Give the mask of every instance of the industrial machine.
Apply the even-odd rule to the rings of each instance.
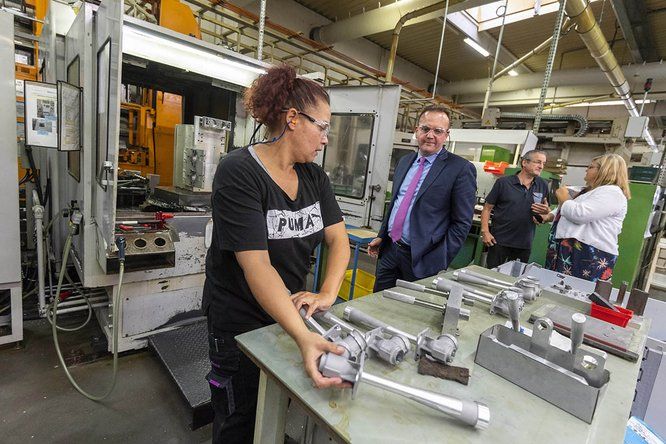
[[[23,340],[22,324],[23,320],[22,306],[21,261],[19,226],[19,198],[17,170],[10,168],[15,174],[0,174],[0,187],[3,191],[0,195],[0,244],[2,248],[0,252],[0,263],[3,264],[0,271],[0,345]],[[5,98],[0,104],[0,132],[3,136],[3,148],[0,152],[0,161],[2,165],[11,166],[16,164],[17,145],[16,140],[16,107],[14,101],[8,99],[15,95],[14,72],[14,63],[3,63],[0,69],[0,95]],[[0,10],[0,60],[14,60],[14,17],[6,12]]]
[[[389,164],[395,124],[397,117],[401,86],[387,84],[376,86],[334,86],[327,88],[331,102],[331,130],[328,137],[329,143],[315,161],[322,166],[328,175],[334,192],[347,224],[359,227],[363,226],[379,231],[384,213],[384,201],[389,181]]]
[[[77,235],[73,236],[71,256],[83,287],[106,287],[110,296],[117,294],[119,262],[118,239],[125,239],[125,270],[118,324],[119,351],[144,347],[150,334],[179,326],[176,321],[198,316],[204,277],[205,231],[211,217],[208,205],[191,205],[180,197],[198,193],[200,202],[210,202],[210,188],[217,161],[234,141],[245,143],[247,119],[236,116],[235,110],[241,106],[239,92],[265,70],[265,64],[201,40],[123,15],[123,2],[104,1],[97,7],[84,3],[70,26],[57,25],[67,30],[64,38],[56,34],[54,14],[47,13],[41,45],[44,59],[44,81],[61,80],[82,87],[82,150],[67,153],[66,161],[59,152],[42,150],[37,157],[55,189],[52,208],[81,212],[83,217]],[[110,304],[100,303],[95,312],[111,348]],[[54,236],[55,254],[61,255],[67,227],[56,220],[58,236]],[[171,200],[157,194],[168,187]]]

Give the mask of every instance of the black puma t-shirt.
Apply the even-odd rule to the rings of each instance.
[[[312,252],[324,237],[324,228],[342,221],[342,214],[336,201],[328,178],[322,168],[312,163],[294,165],[299,180],[297,197],[294,201],[275,183],[259,161],[248,148],[241,148],[230,153],[221,160],[214,177],[212,198],[213,224],[212,242],[206,257],[206,280],[203,293],[203,309],[216,330],[236,332],[244,332],[274,323],[273,319],[262,309],[251,292],[242,270],[235,256],[235,252],[253,250],[267,250],[272,264],[292,294],[304,290]]]

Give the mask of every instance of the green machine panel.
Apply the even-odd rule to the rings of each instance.
[[[612,279],[614,287],[619,287],[622,281],[627,281],[631,287],[640,269],[641,254],[644,243],[644,235],[653,206],[653,201],[657,186],[652,184],[630,182],[631,198],[628,202],[628,208],[622,231],[619,237],[619,252]]]

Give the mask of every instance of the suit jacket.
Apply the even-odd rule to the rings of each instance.
[[[461,157],[442,149],[434,161],[416,196],[410,216],[410,234],[412,265],[414,275],[421,278],[437,274],[440,271],[446,269],[460,249],[470,231],[476,198],[476,170],[472,164]],[[380,250],[380,256],[391,241],[388,231],[388,221],[403,181],[410,167],[417,157],[416,153],[402,157],[395,169],[391,202],[378,235],[383,240]]]

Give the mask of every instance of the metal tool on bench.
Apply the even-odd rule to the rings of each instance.
[[[353,384],[352,399],[356,394],[361,381],[405,397],[443,413],[450,417],[479,429],[484,429],[488,427],[490,419],[490,411],[486,405],[475,401],[460,399],[429,391],[420,389],[395,382],[363,371],[364,357],[358,363],[332,353],[326,353],[320,357],[319,370],[326,377],[338,377]]]
[[[578,338],[572,345],[572,351],[568,352],[551,345],[550,340],[553,329],[553,322],[547,318],[539,318],[535,322],[531,337],[499,324],[488,329],[480,335],[475,361],[479,365],[536,395],[586,422],[591,423],[595,409],[610,377],[610,372],[605,369],[606,355],[578,347]],[[574,321],[573,329],[582,336],[583,323]]]
[[[408,289],[423,293],[426,293],[448,298],[448,292],[442,291],[437,290],[432,288],[428,288],[427,286],[413,282],[398,279],[396,282],[396,287]],[[463,302],[465,305],[474,306],[474,300],[463,297]],[[419,305],[418,303],[413,305]]]
[[[364,336],[359,332],[352,329],[344,338],[342,335],[342,327],[337,324],[333,325],[329,330],[324,329],[313,317],[305,318],[307,312],[305,308],[301,308],[299,312],[305,323],[311,328],[328,340],[337,344],[342,347],[345,351],[343,355],[346,359],[349,359],[355,362],[359,362],[367,347],[367,343]]]
[[[421,300],[413,296],[409,295],[393,290],[383,290],[382,293],[383,297],[405,303],[432,309],[436,310],[440,312],[445,312],[446,308],[446,305],[441,305],[426,301]],[[469,320],[470,315],[471,313],[469,309],[460,308],[459,313],[459,317],[464,320]],[[468,299],[463,299],[463,303],[470,300]]]
[[[486,286],[500,290],[509,289],[509,290],[521,292],[525,301],[533,301],[541,294],[541,289],[539,281],[532,277],[527,276],[522,277],[512,284],[499,279],[491,277],[466,269],[461,269],[453,272],[453,277],[456,281]]]
[[[459,285],[464,289],[463,294],[464,296],[490,305],[490,314],[498,313],[508,317],[509,315],[508,301],[507,296],[511,294],[519,294],[519,309],[522,310],[524,302],[522,293],[508,289],[502,290],[496,294],[492,294],[458,282],[441,277],[436,277],[432,284],[438,289],[448,291],[455,286]]]
[[[349,321],[356,324],[364,325],[371,328],[381,328],[392,333],[401,335],[407,338],[415,344],[415,361],[425,355],[437,361],[447,364],[451,362],[457,350],[458,343],[456,338],[451,334],[443,334],[436,337],[427,329],[421,332],[416,336],[404,332],[359,310],[349,306],[344,309],[344,318]]]
[[[396,334],[385,333],[382,328],[376,328],[364,334],[343,320],[328,311],[314,314],[315,319],[326,323],[333,326],[337,325],[348,334],[357,335],[362,335],[367,345],[366,350],[371,357],[376,357],[392,365],[396,365],[403,360],[405,355],[410,351],[410,345],[409,340],[403,336]]]

